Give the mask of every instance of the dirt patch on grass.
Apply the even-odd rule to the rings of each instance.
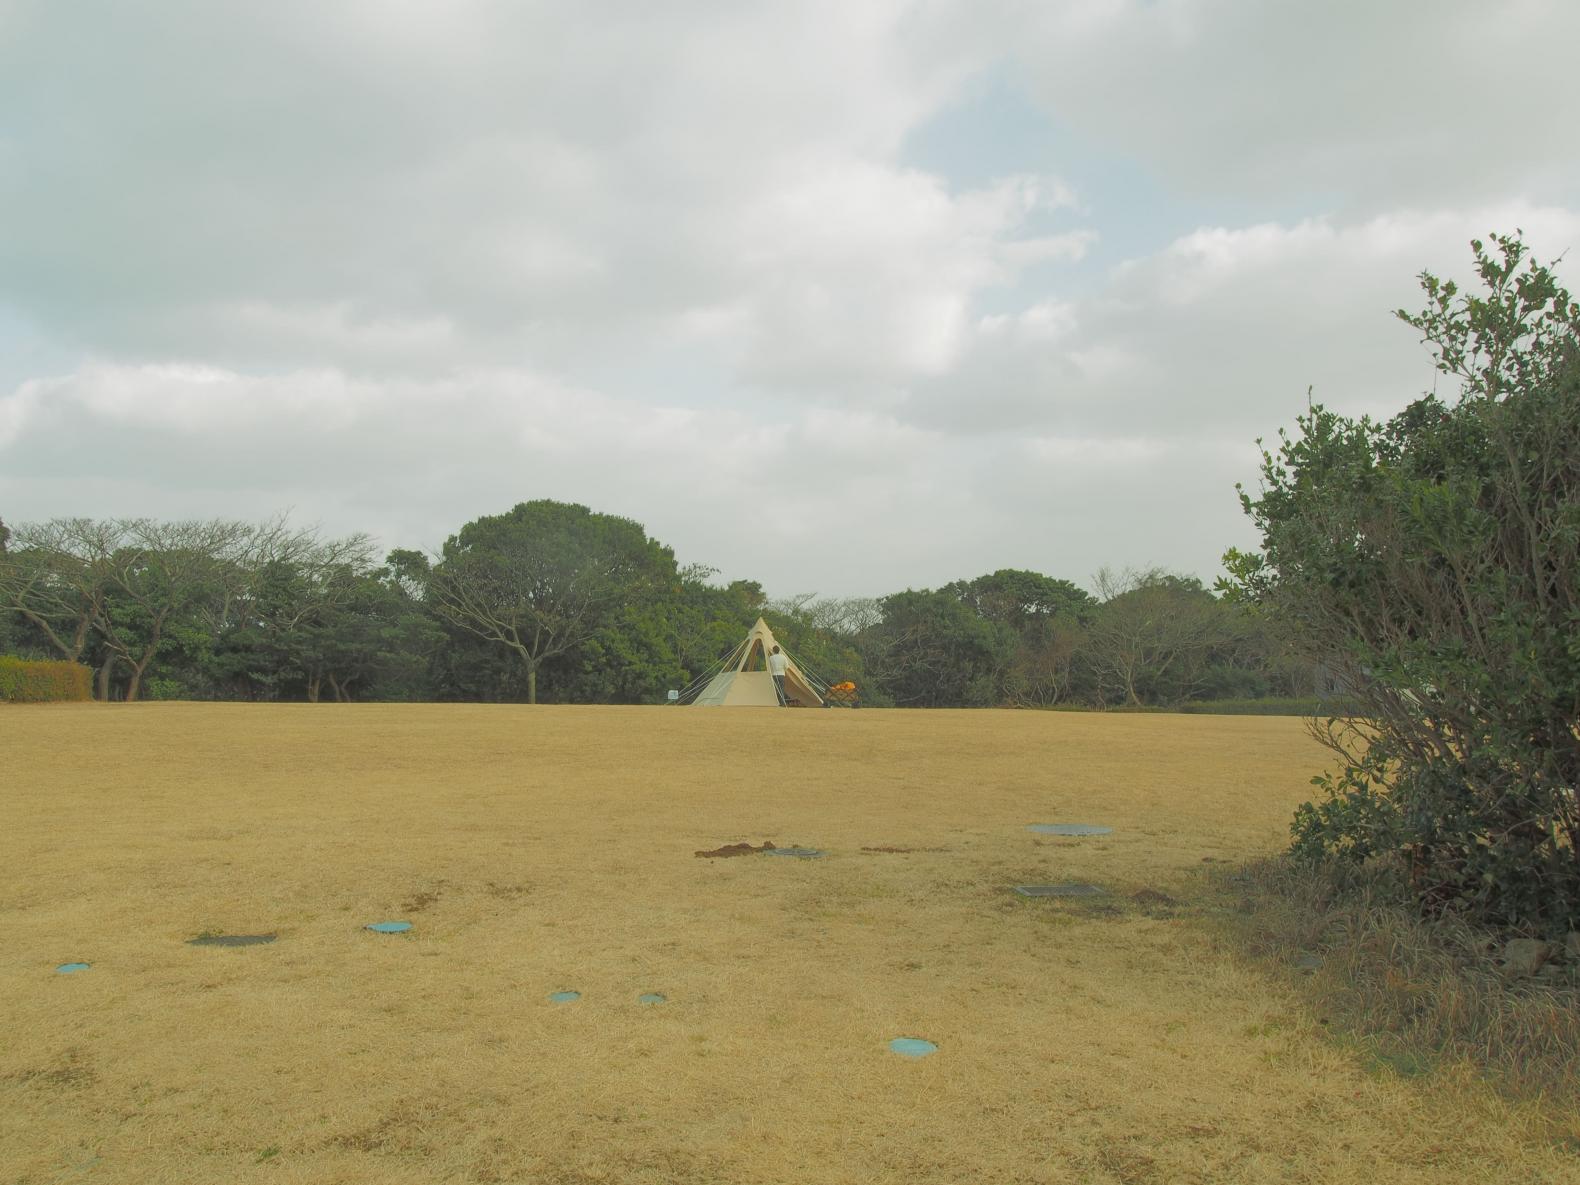
[[[724,845],[710,850],[698,850],[693,854],[699,858],[729,858],[776,850],[775,845],[770,841],[764,841],[761,845],[755,846],[744,842]]]

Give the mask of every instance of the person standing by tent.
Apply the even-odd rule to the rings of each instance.
[[[779,706],[786,706],[785,678],[788,664],[788,659],[778,645],[774,645],[771,652],[767,658],[767,665],[774,683]]]

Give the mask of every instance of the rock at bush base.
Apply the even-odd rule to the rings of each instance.
[[[1550,944],[1536,939],[1513,939],[1504,946],[1503,961],[1505,973],[1511,976],[1530,976],[1536,974],[1552,955],[1553,950]]]

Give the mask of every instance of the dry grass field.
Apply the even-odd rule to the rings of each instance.
[[[1452,1073],[1406,1082],[1330,1042],[1289,981],[1239,961],[1215,936],[1203,868],[1276,850],[1324,757],[1293,719],[972,712],[844,712],[456,706],[145,705],[0,708],[0,1182],[742,1183],[1580,1182],[1580,1159],[1535,1106],[1514,1106]],[[696,859],[696,850],[761,840],[826,848],[827,858]],[[1095,882],[1106,898],[1021,899],[1010,886],[1055,881]],[[1108,823],[1114,834],[1073,840],[1029,833],[1027,823]],[[278,934],[275,943],[230,950],[186,945],[200,934]],[[930,1038],[939,1052],[913,1061],[888,1051],[895,1036]],[[412,921],[409,935],[379,936],[362,926],[386,918]],[[1177,903],[1132,899],[1147,888]]]

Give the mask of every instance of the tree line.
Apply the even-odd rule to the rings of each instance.
[[[94,670],[95,697],[309,701],[658,702],[711,667],[761,615],[803,666],[830,681],[852,680],[868,706],[1171,707],[1194,700],[1311,696],[1325,691],[1322,668],[1290,651],[1257,614],[1220,598],[1193,578],[1152,570],[1097,573],[1091,590],[1031,571],[1009,570],[877,598],[769,597],[755,580],[720,581],[711,567],[684,564],[634,520],[542,499],[466,523],[434,555],[398,548],[379,561],[367,536],[335,537],[279,519],[263,522],[64,518],[0,528],[0,653],[83,662]]]

